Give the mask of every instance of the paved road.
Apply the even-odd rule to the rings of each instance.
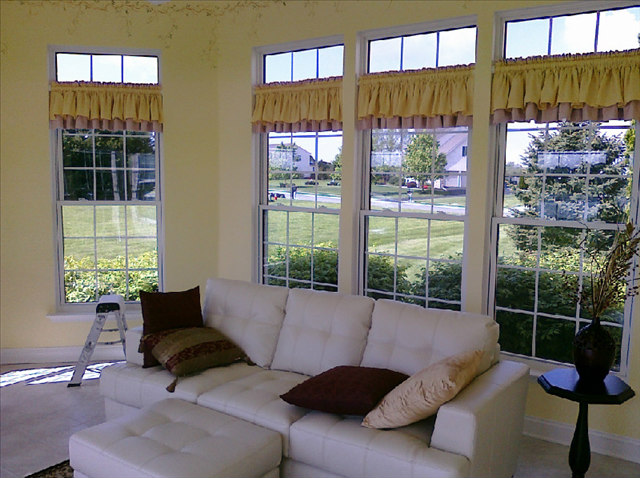
[[[465,206],[445,203],[441,204],[434,202],[434,213],[443,213],[455,215],[463,215],[465,211]],[[416,202],[402,201],[402,209],[407,212],[412,211],[431,212],[431,206],[427,204]],[[398,201],[374,199],[372,201],[372,208],[378,210],[382,209],[397,210],[398,206]],[[323,203],[340,204],[341,200],[340,196],[318,195],[318,201],[320,205]],[[313,202],[315,199],[315,195],[302,192],[296,192],[294,201],[304,201]],[[282,190],[272,190],[271,192],[283,193],[287,203],[290,197],[290,193]]]

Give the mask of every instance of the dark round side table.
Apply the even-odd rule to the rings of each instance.
[[[635,392],[622,380],[611,374],[606,377],[603,383],[596,385],[588,385],[581,382],[574,368],[567,369],[563,368],[547,372],[538,377],[538,382],[547,393],[579,403],[579,412],[569,454],[569,464],[571,468],[573,478],[583,478],[590,465],[590,447],[588,435],[588,404],[621,404],[634,396]]]

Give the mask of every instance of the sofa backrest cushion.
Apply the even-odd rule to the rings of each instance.
[[[283,320],[289,289],[282,287],[270,286],[241,281],[216,278],[210,278],[207,283],[203,314],[206,326],[214,327],[223,333],[243,350],[253,362],[262,367],[267,368],[271,365]]]
[[[285,316],[272,365],[273,369],[285,370],[313,376],[340,365],[360,365],[370,326],[374,300],[367,297],[303,289],[292,289],[289,293]]]
[[[420,306],[383,299],[378,299],[373,312],[372,323],[362,361],[361,366],[386,368],[411,375],[445,358],[465,351],[480,350],[484,352],[483,357],[478,366],[477,374],[482,373],[498,360],[499,354],[498,340],[499,326],[490,316],[438,309],[426,309]]]

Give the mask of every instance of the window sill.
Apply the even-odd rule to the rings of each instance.
[[[509,360],[522,363],[530,367],[529,375],[532,382],[536,382],[538,377],[549,371],[559,368],[573,368],[573,365],[559,362],[551,362],[532,359],[501,352],[500,356],[501,360]],[[613,371],[612,374],[623,380],[627,380],[628,378],[627,374],[620,371]]]
[[[82,322],[93,322],[95,318],[95,313],[81,312],[68,312],[64,311],[52,314],[48,314],[46,317],[52,322],[57,323]],[[125,319],[129,321],[142,321],[142,315],[140,309],[136,310],[125,310]]]

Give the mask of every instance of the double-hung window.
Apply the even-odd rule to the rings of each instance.
[[[360,213],[361,235],[361,289],[364,295],[419,304],[427,307],[460,310],[464,235],[465,231],[469,127],[452,125],[406,124],[400,119],[395,123],[391,120],[375,122],[364,131],[365,157],[363,206]],[[381,74],[381,81],[402,81],[401,75],[432,71],[436,74],[448,67],[475,63],[476,26],[467,24],[438,29],[417,29],[411,32],[390,36],[390,32],[375,32],[366,36],[367,62],[365,72],[375,82],[376,72]]]
[[[342,131],[334,128],[311,127],[286,129],[259,133],[261,174],[259,203],[260,267],[259,278],[262,283],[292,287],[336,291],[338,282],[338,256],[339,218],[341,203],[341,167]],[[343,45],[334,43],[302,49],[286,49],[272,48],[260,52],[259,57],[262,75],[257,81],[261,84],[275,84],[284,91],[289,85],[304,89],[305,83],[340,77],[343,69]]]
[[[104,294],[122,294],[126,301],[139,301],[139,290],[154,291],[160,288],[162,263],[159,244],[161,213],[160,164],[160,132],[154,131],[129,130],[126,123],[117,125],[102,123],[68,124],[52,129],[52,139],[55,179],[55,208],[59,287],[59,302],[63,308],[75,304],[95,302]],[[51,59],[55,83],[72,89],[74,84],[64,82],[82,82],[88,88],[104,89],[142,85],[158,85],[159,57],[155,54],[123,54],[53,49]],[[119,101],[108,92],[103,94],[104,102]]]
[[[521,356],[556,362],[572,362],[570,345],[573,337],[590,318],[575,296],[567,292],[589,286],[588,277],[592,270],[591,258],[610,248],[616,231],[629,221],[638,224],[638,162],[637,123],[618,119],[606,121],[578,120],[573,119],[552,121],[513,121],[498,127],[500,166],[493,230],[496,252],[492,269],[493,299],[497,322],[501,325],[500,343],[503,351]],[[586,61],[584,54],[639,48],[640,6],[613,10],[592,11],[524,19],[514,18],[505,22],[503,50],[506,60],[537,55],[536,61],[545,61],[541,57],[562,54],[580,54],[575,61]],[[617,351],[614,368],[624,371],[627,365],[632,299],[620,298],[601,320],[617,342]]]

